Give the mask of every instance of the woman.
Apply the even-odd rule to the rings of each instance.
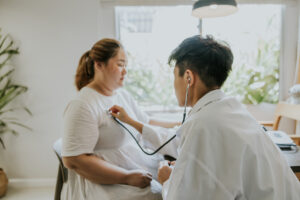
[[[137,121],[147,124],[147,123],[164,127],[171,127],[177,124],[150,120],[146,114],[140,111],[136,104],[129,94],[119,88],[123,86],[123,82],[126,74],[126,68],[127,59],[122,45],[117,41],[113,39],[102,39],[81,57],[77,70],[75,83],[79,92],[76,98],[69,103],[64,114],[64,129],[62,153],[64,165],[69,169],[68,180],[62,191],[62,199],[82,200],[83,199],[119,200],[144,199],[161,199],[161,186],[154,180],[152,180],[152,175],[156,176],[157,170],[157,163],[162,157],[150,157],[143,154],[123,128],[118,125],[107,111],[114,105],[119,105],[125,108],[130,116]]]

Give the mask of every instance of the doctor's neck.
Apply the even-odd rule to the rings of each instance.
[[[198,101],[200,99],[208,93],[214,90],[219,89],[221,88],[218,86],[208,87],[210,88],[206,87],[203,83],[199,83],[194,86],[196,87],[191,87],[190,90],[191,90],[190,94],[191,94],[189,99],[190,101],[189,106],[193,107]]]

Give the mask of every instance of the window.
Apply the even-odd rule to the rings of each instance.
[[[118,6],[115,11],[116,15],[117,35],[125,47],[128,54],[128,76],[126,80],[125,87],[143,107],[155,107],[158,105],[162,105],[168,108],[175,108],[177,104],[173,87],[173,70],[167,64],[168,57],[173,49],[185,38],[194,35],[199,34],[199,20],[191,16],[191,6],[164,6],[154,7]],[[231,46],[235,59],[232,71],[229,78],[223,86],[224,91],[230,95],[235,96],[245,103],[252,104],[256,104],[262,102],[267,102],[274,103],[278,101],[278,95],[279,85],[278,83],[281,22],[281,12],[282,6],[278,5],[240,5],[239,10],[236,14],[229,16],[220,18],[206,19],[202,20],[202,27],[203,35],[208,34],[225,41]]]
[[[222,88],[227,94],[235,96],[244,103],[249,104],[257,104],[262,102],[273,103],[277,103],[279,96],[279,67],[280,45],[282,5],[241,5],[237,13],[227,17],[207,19],[203,20],[203,35],[211,34],[216,38],[226,41],[230,46],[233,52],[234,56],[233,70]]]
[[[149,107],[160,107],[162,104],[165,107],[172,108],[177,106],[177,101],[174,93],[173,84],[173,69],[167,65],[168,56],[173,49],[185,38],[193,34],[197,34],[198,30],[197,28],[198,20],[186,14],[190,12],[190,6],[177,6],[175,7],[138,7],[116,7],[116,13],[117,25],[119,32],[119,38],[125,47],[128,54],[128,72],[125,87],[135,98],[142,106]]]

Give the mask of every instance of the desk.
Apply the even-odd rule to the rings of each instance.
[[[295,173],[299,180],[300,180],[300,148],[298,145],[298,151],[296,153],[292,153],[287,151],[282,151],[284,156],[285,156],[286,159],[293,172]]]

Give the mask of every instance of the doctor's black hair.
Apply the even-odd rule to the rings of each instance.
[[[173,50],[168,60],[169,65],[173,62],[175,62],[175,66],[179,68],[179,75],[182,76],[187,69],[197,73],[205,85],[209,88],[216,86],[221,87],[227,78],[232,66],[233,60],[233,55],[228,45],[215,41],[212,36],[206,36],[206,38],[199,35],[195,35],[184,40],[177,48]]]

